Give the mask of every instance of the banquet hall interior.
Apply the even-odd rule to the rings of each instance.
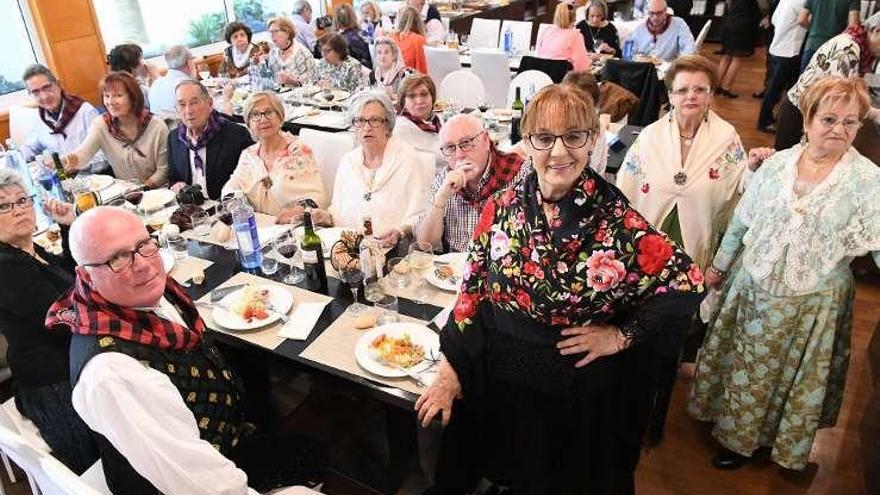
[[[0,302],[0,494],[218,493],[439,494],[872,495],[880,491],[880,191],[880,6],[873,0],[278,0],[0,0]],[[550,198],[546,186],[566,180],[566,196]],[[553,372],[572,379],[553,391]],[[649,253],[647,237],[663,246]]]

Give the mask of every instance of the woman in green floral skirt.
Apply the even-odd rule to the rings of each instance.
[[[712,462],[719,469],[738,469],[759,447],[772,447],[772,460],[787,469],[805,469],[817,429],[834,425],[841,404],[849,356],[854,285],[849,265],[853,258],[870,252],[880,265],[880,169],[850,146],[870,106],[864,81],[831,77],[815,82],[800,99],[805,118],[806,141],[768,159],[754,177],[736,210],[721,245],[705,277],[708,285],[725,285],[717,313],[713,316],[697,365],[697,374],[688,405],[689,413],[698,420],[714,422],[713,436],[725,447]]]

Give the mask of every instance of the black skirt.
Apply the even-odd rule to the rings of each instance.
[[[760,10],[756,0],[728,0],[729,8],[724,18],[722,37],[722,49],[724,54],[734,56],[749,56],[753,54],[760,33],[759,24],[761,17]]]

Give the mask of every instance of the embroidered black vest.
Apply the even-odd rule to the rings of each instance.
[[[198,347],[191,351],[165,350],[108,336],[73,335],[70,348],[70,374],[72,386],[75,386],[83,369],[90,359],[103,352],[117,352],[125,354],[166,375],[178,390],[184,402],[196,419],[201,438],[211,444],[227,457],[241,434],[250,427],[242,421],[243,389],[238,379],[224,361],[218,349],[204,335]],[[139,475],[123,456],[101,435],[94,432],[101,455],[103,468],[108,486],[112,492],[136,495],[160,493],[151,483]]]

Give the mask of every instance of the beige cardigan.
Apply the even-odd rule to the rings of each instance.
[[[111,135],[105,121],[101,118],[94,119],[84,142],[71,154],[76,155],[79,164],[83,167],[87,166],[91,158],[99,149],[103,151],[112,168],[115,177],[122,180],[135,178],[145,182],[149,179],[153,186],[164,185],[167,180],[168,173],[167,154],[168,128],[162,119],[154,116],[149,122],[145,131],[133,146],[126,146]],[[138,153],[136,147],[144,156]]]

